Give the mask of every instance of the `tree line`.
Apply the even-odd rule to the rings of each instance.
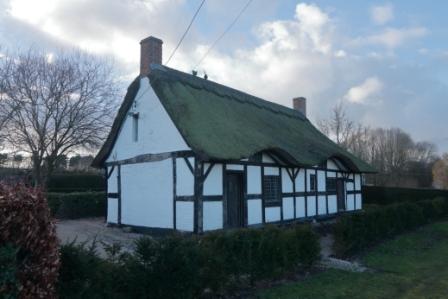
[[[378,174],[366,176],[368,183],[380,185],[411,187],[431,187],[435,181],[439,180],[440,174],[444,171],[433,172],[433,168],[441,163],[442,158],[437,155],[437,150],[435,144],[425,141],[418,142],[413,140],[411,135],[399,128],[373,128],[356,123],[349,118],[341,102],[332,109],[330,118],[321,120],[317,124],[321,131],[339,145],[372,165],[378,172]],[[444,154],[448,161],[448,154]]]

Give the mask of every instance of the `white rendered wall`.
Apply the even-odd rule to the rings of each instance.
[[[219,229],[223,228],[223,206],[222,201],[213,201],[209,202],[203,202],[203,230],[206,231]]]
[[[183,158],[177,158],[176,161],[176,196],[189,196],[194,195],[194,176],[188,166],[186,162]],[[194,158],[188,158],[191,164],[194,168]]]
[[[308,196],[307,199],[307,215],[308,217],[316,215],[316,197],[314,196]]]
[[[265,208],[265,221],[268,222],[273,222],[280,221],[281,219],[281,212],[280,207],[267,207],[269,208]]]
[[[293,183],[288,173],[287,169],[283,168],[281,170],[282,192],[284,193],[288,193],[293,192]]]
[[[248,221],[248,225],[258,224],[262,223],[262,203],[261,199],[251,199],[247,201],[247,206],[248,212],[247,210],[248,215],[247,219]]]
[[[264,167],[264,175],[279,175],[279,168],[277,167]]]
[[[325,215],[326,213],[326,196],[324,196],[320,195],[319,197],[318,195],[318,214],[321,215]]]
[[[275,162],[272,158],[265,154],[262,154],[262,162],[265,163],[275,163]]]
[[[362,194],[360,193],[355,195],[356,203],[356,208],[357,210],[362,209]]]
[[[118,223],[118,199],[116,198],[108,198],[107,201],[107,222],[110,223]],[[117,172],[117,167],[115,167],[107,181],[108,186],[107,187],[108,193],[116,193],[118,192],[117,183],[117,176],[118,170]],[[112,166],[107,168],[108,173],[112,170]]]
[[[356,190],[359,190],[357,191],[361,190],[361,183],[362,185],[361,179],[361,175],[359,174],[355,174],[354,176],[355,180],[354,178],[355,182]]]
[[[354,194],[348,194],[346,195],[347,201],[347,205],[346,210],[349,211],[355,210],[354,209],[354,203],[355,205],[354,198]]]
[[[325,191],[326,189],[326,182],[325,171],[319,171],[321,170],[317,171],[317,185],[318,191]]]
[[[296,217],[299,218],[305,217],[305,198],[303,197],[296,197]]]
[[[173,228],[173,186],[172,163],[172,159],[167,159],[162,161],[136,164],[122,165],[121,168],[122,224],[150,227],[165,228]]]
[[[123,122],[111,154],[107,159],[107,162],[129,158],[142,154],[170,152],[184,150],[190,150],[159,100],[149,83],[149,79],[146,77],[140,80],[140,87],[136,97],[136,107],[134,111],[139,113],[138,124],[138,141],[134,143],[133,138],[132,116],[126,116]]]
[[[192,202],[182,202],[178,201],[177,203],[176,201],[176,228],[177,230],[190,232],[194,231],[194,203]]]
[[[304,192],[305,190],[305,171],[304,169],[300,169],[298,174],[296,178],[296,192]]]
[[[327,160],[327,169],[337,170],[339,169],[337,165],[331,160]]]
[[[203,185],[203,194],[206,195],[222,195],[223,193],[223,179],[222,174],[223,176],[222,164],[215,164],[208,175]],[[204,172],[208,169],[210,164],[205,162],[204,167]]]
[[[328,198],[328,208],[329,214],[337,213],[337,196],[335,195],[329,195]]]
[[[287,198],[283,198],[282,202],[283,206],[283,218],[284,220],[293,219],[294,217],[294,199],[293,197],[289,197]]]
[[[244,165],[236,164],[227,164],[226,166],[226,170],[230,170],[243,171],[244,169]]]
[[[261,167],[257,166],[248,166],[247,169],[247,190],[248,194],[260,194],[262,193],[261,186]]]
[[[107,223],[118,223],[118,199],[116,198],[108,198],[107,203]]]

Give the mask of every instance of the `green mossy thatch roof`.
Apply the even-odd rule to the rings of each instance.
[[[341,148],[316,129],[307,118],[297,111],[250,95],[234,89],[188,74],[159,65],[153,65],[149,78],[152,87],[174,123],[189,146],[204,159],[223,160],[237,160],[250,157],[254,154],[264,151],[274,152],[289,164],[300,166],[312,166],[320,164],[330,158],[337,158],[341,160],[352,170],[358,172],[374,172],[371,166]],[[109,149],[102,148],[94,163],[99,166],[103,163],[110,151],[116,137],[109,137],[105,144]],[[120,112],[125,115],[131,103],[123,103],[116,121],[120,118]],[[135,95],[131,84],[128,93]],[[113,126],[119,127],[121,121]],[[113,128],[110,135],[115,134]],[[125,101],[130,97],[126,96]]]

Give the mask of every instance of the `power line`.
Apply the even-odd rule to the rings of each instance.
[[[253,0],[248,0],[244,7],[243,7],[237,15],[230,24],[223,32],[212,44],[201,58],[194,68],[195,69],[197,69],[199,66],[211,51],[216,45],[224,36],[235,24],[247,8],[250,4],[252,1]]]
[[[168,64],[175,53],[184,39],[189,30],[193,23],[201,8],[205,2],[205,0],[202,0],[201,4],[200,4],[192,18],[188,26],[182,36],[177,45],[169,57],[165,64],[165,65],[169,65]]]

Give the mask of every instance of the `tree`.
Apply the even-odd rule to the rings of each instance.
[[[319,129],[326,135],[333,139],[337,144],[344,147],[348,147],[348,143],[353,132],[355,127],[354,122],[349,119],[347,115],[344,107],[342,101],[333,107],[331,117],[327,120],[319,120],[318,125]]]
[[[8,119],[2,128],[6,143],[30,155],[34,180],[36,185],[44,185],[48,176],[53,172],[59,157],[66,154],[75,149],[80,148],[91,150],[99,146],[108,131],[115,106],[117,92],[110,63],[79,52],[60,53],[50,61],[45,53],[31,49],[26,52],[18,53],[0,61],[0,93],[3,97],[0,109],[0,119]]]
[[[442,157],[441,159],[437,160],[434,164],[432,171],[433,171],[433,181],[434,187],[442,189],[448,189],[448,153],[445,153]]]

